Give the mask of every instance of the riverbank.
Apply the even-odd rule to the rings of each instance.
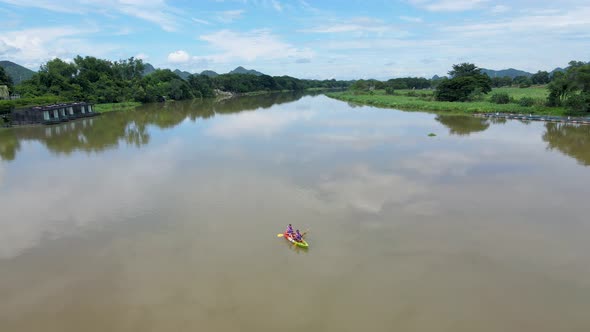
[[[500,88],[495,89],[480,101],[468,102],[443,102],[434,100],[433,90],[401,90],[397,91],[392,95],[387,95],[384,90],[376,90],[371,93],[357,94],[351,91],[335,92],[326,94],[328,97],[361,105],[367,105],[385,108],[393,108],[408,111],[421,111],[450,114],[458,114],[493,113],[493,112],[527,114],[563,116],[572,115],[580,115],[570,112],[562,107],[550,107],[544,106],[544,101],[546,97],[546,90],[538,88],[528,88],[524,89],[516,88]],[[496,93],[507,93],[511,98],[512,102],[505,104],[498,104],[490,102],[490,97]],[[531,106],[524,106],[519,103],[524,98],[529,98]]]
[[[123,102],[119,103],[106,103],[93,105],[96,112],[101,113],[105,113],[117,111],[127,111],[135,109],[136,107],[141,105],[141,103],[139,102]]]

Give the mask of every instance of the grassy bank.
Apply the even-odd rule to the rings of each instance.
[[[573,115],[561,107],[550,107],[544,106],[547,94],[547,90],[543,88],[535,87],[529,88],[501,88],[495,89],[480,101],[468,102],[448,102],[434,101],[433,90],[398,90],[392,95],[388,95],[382,90],[373,91],[373,93],[360,94],[356,94],[350,91],[327,93],[326,95],[332,98],[349,102],[366,105],[412,111],[442,112],[450,114],[464,114],[498,112],[507,113],[535,114],[564,116],[562,115]],[[512,102],[505,104],[495,104],[490,101],[491,96],[496,93],[506,93],[512,98]],[[533,99],[533,106],[521,106],[518,102],[524,97]]]
[[[44,96],[27,98],[23,98],[12,100],[0,100],[0,114],[5,113],[9,113],[13,109],[25,108],[28,107],[42,105],[52,104],[69,101],[59,96],[48,95],[50,96]]]
[[[139,102],[123,102],[119,103],[112,103],[96,104],[94,107],[95,111],[99,113],[104,113],[116,111],[127,111],[135,109],[136,107],[141,105],[141,103]]]

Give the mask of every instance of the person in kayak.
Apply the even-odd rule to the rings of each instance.
[[[300,230],[296,230],[294,237],[294,239],[298,242],[303,242],[303,238],[300,232],[298,231]]]
[[[293,236],[294,232],[291,224],[288,224],[286,231],[286,234]]]

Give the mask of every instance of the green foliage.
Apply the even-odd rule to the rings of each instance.
[[[555,106],[564,105],[571,110],[577,112],[586,112],[590,110],[590,62],[588,63],[577,61],[571,61],[569,66],[564,73],[555,73],[552,82],[548,85],[549,95],[547,101],[548,105]]]
[[[289,90],[296,91],[312,88],[340,88],[350,86],[351,82],[331,80],[302,80],[287,76],[273,77],[267,75],[237,74],[228,74],[211,77],[204,75],[191,75],[185,72],[178,72],[187,76],[185,80],[176,73],[167,69],[161,70],[155,69],[150,65],[146,65],[139,59],[132,58],[113,62],[93,57],[85,57],[77,56],[72,63],[54,59],[41,66],[40,70],[29,79],[18,85],[16,89],[25,99],[48,95],[58,96],[62,99],[73,101],[86,101],[98,103],[118,103],[127,101],[152,102],[168,99],[179,100],[215,96],[215,89],[237,93],[247,93],[257,91],[272,91]]]
[[[512,78],[508,76],[503,76],[505,77],[495,77],[491,78],[492,82],[492,86],[497,88],[499,87],[503,87],[508,86],[508,87],[512,85]]]
[[[550,81],[550,76],[548,72],[546,71],[538,71],[536,74],[532,75],[531,80],[533,84],[539,84],[537,85],[548,84]]]
[[[0,114],[7,113],[16,108],[22,108],[30,106],[45,104],[53,104],[57,103],[71,101],[62,97],[50,95],[44,95],[46,96],[31,97],[27,98],[23,98],[11,100],[0,100]]]
[[[104,113],[116,111],[125,111],[132,110],[141,105],[141,103],[137,102],[122,102],[120,103],[110,103],[98,104],[93,107],[96,112],[100,113]]]
[[[569,109],[575,112],[588,112],[590,108],[590,94],[588,93],[578,93],[580,94],[575,94],[570,96],[565,102],[564,105]]]
[[[477,75],[481,75],[481,69],[476,66],[475,64],[467,63],[462,63],[460,64],[456,64],[452,66],[452,70],[447,73],[453,78],[464,77],[472,77]]]
[[[532,79],[526,76],[518,76],[513,79],[513,83],[521,88],[527,88],[529,87],[533,84]]]
[[[390,85],[388,85],[385,89],[385,93],[389,95],[393,95],[395,92],[394,88]]]
[[[35,72],[29,69],[19,65],[10,61],[0,61],[0,67],[3,68],[7,75],[11,77],[14,84],[16,85],[25,80],[30,79]]]
[[[510,96],[506,93],[495,93],[491,96],[490,101],[496,104],[508,104],[510,101]]]
[[[426,89],[431,87],[431,81],[425,78],[411,77],[407,77],[405,78],[399,78],[391,79],[387,81],[387,85],[392,87],[395,89]]]
[[[458,65],[453,65],[453,69],[448,73],[452,78],[441,82],[438,84],[435,97],[439,101],[462,101],[462,102],[475,100],[481,97],[482,94],[486,94],[491,91],[491,80],[486,74],[481,74],[481,70],[473,64],[467,63],[463,63]]]
[[[7,85],[8,87],[9,92],[11,92],[13,88],[13,81],[12,79],[4,69],[3,67],[0,67],[0,85]]]
[[[535,99],[530,97],[522,97],[518,102],[519,105],[525,107],[530,107],[534,105],[535,103]]]
[[[348,102],[375,106],[414,111],[428,111],[447,114],[463,114],[496,112],[559,115],[567,115],[566,109],[559,107],[546,107],[543,102],[547,95],[547,90],[540,88],[530,88],[526,89],[512,88],[493,89],[495,93],[508,93],[511,100],[529,97],[535,99],[534,107],[522,107],[518,103],[498,104],[493,103],[488,100],[464,102],[443,102],[434,100],[433,90],[416,90],[411,92],[416,96],[407,96],[410,90],[402,91],[398,91],[393,95],[386,94],[384,90],[378,90],[374,91],[374,95],[364,94],[356,94],[352,91],[338,92],[327,93],[327,96]]]

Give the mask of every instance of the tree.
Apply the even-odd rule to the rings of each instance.
[[[546,84],[550,82],[550,76],[548,72],[546,71],[538,71],[536,74],[532,75],[531,80],[533,84]]]
[[[13,90],[13,81],[11,77],[7,74],[3,67],[0,66],[0,85],[7,85],[9,91],[12,92]]]
[[[524,76],[520,75],[522,76],[517,76],[513,79],[513,83],[518,85],[521,89],[522,88],[530,87],[533,83],[530,77]]]
[[[436,99],[440,101],[467,101],[476,99],[482,94],[486,94],[491,91],[492,80],[486,74],[482,74],[480,69],[473,64],[467,63],[463,63],[458,65],[453,65],[453,69],[448,74],[453,78],[441,81],[438,85],[435,95]]]
[[[578,61],[571,61],[569,67],[567,67],[565,73],[555,73],[552,81],[548,86],[549,91],[548,104],[552,106],[557,106],[564,105],[573,111],[584,112],[590,111],[590,62],[586,63]]]
[[[451,78],[459,77],[472,76],[476,75],[481,74],[481,69],[476,66],[475,64],[467,63],[463,63],[459,64],[456,64],[452,66],[452,70],[448,72]]]

